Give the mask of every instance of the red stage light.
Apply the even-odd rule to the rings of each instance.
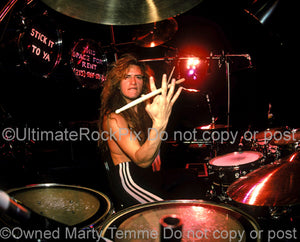
[[[197,76],[196,69],[197,69],[199,64],[200,64],[200,59],[195,57],[191,57],[187,59],[187,64],[186,66],[188,70],[188,76],[189,76],[194,80],[198,79],[197,78]]]
[[[187,69],[196,69],[196,68],[200,63],[200,62],[199,58],[198,58],[190,57],[192,58],[188,58],[187,63]]]
[[[195,69],[190,69],[188,72],[189,75],[193,75],[195,71],[193,70]]]

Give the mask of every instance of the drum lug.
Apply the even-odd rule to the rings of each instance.
[[[236,179],[240,178],[240,175],[237,171],[235,174],[234,172],[234,176]]]
[[[222,172],[218,174],[220,175],[218,177],[221,179],[226,175]]]
[[[248,173],[246,171],[242,171],[242,176],[244,176]],[[250,172],[254,171],[252,170],[248,171]]]
[[[232,169],[235,171],[236,171],[240,170],[239,166],[236,166]]]

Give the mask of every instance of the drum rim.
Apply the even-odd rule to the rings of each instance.
[[[104,199],[107,204],[107,206],[104,213],[98,219],[92,219],[96,214],[93,215],[88,219],[79,223],[79,224],[75,225],[75,227],[79,227],[81,229],[88,227],[92,228],[96,226],[101,224],[106,218],[112,214],[112,204],[108,196],[101,192],[93,189],[81,186],[63,184],[55,183],[42,183],[40,184],[36,184],[28,185],[23,187],[13,188],[6,191],[9,195],[12,193],[20,191],[24,191],[32,189],[45,188],[68,188],[76,190],[80,189],[82,191],[87,191],[91,193],[92,194],[97,194],[98,196],[99,197],[94,196],[98,199],[100,197]],[[93,220],[92,221],[91,223],[85,224],[91,219]],[[21,201],[16,200],[19,202]],[[86,226],[83,225],[86,224]]]
[[[210,166],[219,167],[235,167],[243,165],[247,165],[260,160],[263,159],[264,156],[263,153],[257,151],[253,151],[249,150],[251,151],[244,151],[240,152],[238,151],[232,152],[222,155],[215,157],[208,161],[208,163]],[[218,165],[212,164],[212,162],[218,159],[223,158],[232,154],[236,154],[237,153],[251,153],[255,154],[253,153],[259,154],[259,157],[257,159],[247,163],[232,165]]]
[[[259,231],[260,227],[257,221],[252,216],[238,208],[232,206],[228,204],[220,204],[213,202],[203,200],[191,199],[183,199],[181,200],[166,200],[141,204],[134,205],[130,207],[124,209],[115,213],[102,223],[100,231],[100,236],[105,238],[105,235],[109,227],[110,226],[116,221],[123,216],[132,212],[136,211],[148,209],[152,207],[168,204],[172,205],[181,204],[190,204],[207,205],[211,205],[220,208],[229,210],[230,212],[237,213],[246,219],[253,228],[254,230]],[[258,237],[256,241],[261,241]]]

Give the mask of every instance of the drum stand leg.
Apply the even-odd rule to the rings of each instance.
[[[6,16],[18,1],[19,0],[10,0],[3,8],[0,12],[0,24]]]
[[[229,62],[227,58],[225,58],[226,73],[227,85],[228,102],[227,103],[227,129],[229,129],[230,125],[230,67]]]

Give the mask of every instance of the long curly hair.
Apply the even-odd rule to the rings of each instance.
[[[140,67],[143,77],[143,81],[142,94],[146,94],[150,91],[149,84],[149,78],[153,73],[149,66],[144,64],[143,62],[139,62],[137,58],[130,54],[124,54],[121,58],[111,65],[107,74],[103,89],[101,95],[101,101],[99,123],[99,133],[103,132],[103,121],[105,117],[107,117],[117,109],[127,104],[125,100],[121,94],[120,85],[121,80],[125,78],[128,69],[130,65],[135,65]],[[142,139],[138,140],[141,144],[144,143],[147,138],[147,134],[148,130],[151,126],[152,122],[149,116],[145,110],[145,104],[144,102],[137,105],[138,112],[136,113],[133,108],[128,109],[120,113],[128,122],[129,126],[128,128],[132,130],[138,132],[142,133],[138,136]],[[108,150],[107,142],[100,139],[98,143],[100,147],[100,151],[107,152]]]

